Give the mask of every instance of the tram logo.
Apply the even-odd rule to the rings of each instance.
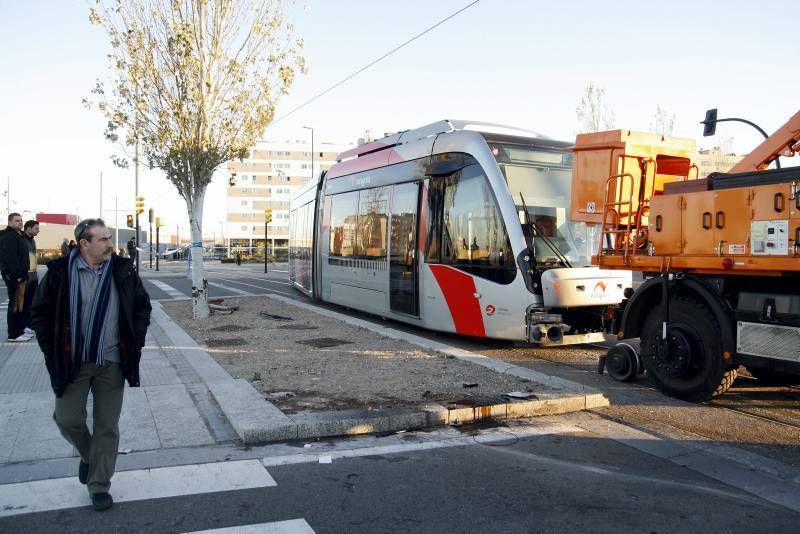
[[[607,286],[605,282],[601,280],[597,282],[593,290],[592,294],[592,298],[601,298],[605,296],[606,292]]]
[[[490,304],[485,307],[485,311],[488,316],[493,316],[496,310],[496,307],[491,304]]]

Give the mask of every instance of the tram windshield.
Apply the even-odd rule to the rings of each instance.
[[[574,267],[591,266],[591,256],[596,253],[598,241],[595,227],[582,222],[570,221],[570,209],[572,154],[566,150],[540,148],[532,146],[490,143],[490,147],[504,175],[516,207],[521,224],[531,223],[535,227],[529,244],[534,251],[537,264],[541,266],[564,266],[565,260]]]

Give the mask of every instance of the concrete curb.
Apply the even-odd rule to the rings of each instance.
[[[467,424],[488,419],[507,419],[561,414],[609,405],[608,400],[600,393],[583,385],[496,360],[491,358],[386,327],[382,327],[329,310],[275,295],[268,296],[394,339],[398,339],[503,373],[507,373],[545,385],[559,393],[539,393],[536,400],[518,401],[483,406],[451,407],[430,403],[414,409],[354,410],[323,412],[308,412],[286,415],[263,397],[244,379],[234,379],[198,344],[168,316],[159,303],[153,302],[152,320],[162,328],[177,350],[181,350],[189,363],[206,383],[211,393],[239,437],[247,445],[266,442],[354,435]]]

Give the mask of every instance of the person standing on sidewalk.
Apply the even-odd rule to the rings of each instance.
[[[32,336],[24,333],[25,323],[24,308],[29,266],[29,258],[28,245],[22,234],[23,221],[20,213],[11,213],[8,217],[8,226],[0,234],[0,273],[6,285],[9,300],[7,313],[8,333],[8,341],[15,342],[24,342],[30,340]]]
[[[28,246],[29,252],[29,263],[27,287],[25,295],[24,310],[25,326],[24,333],[31,336],[35,333],[30,327],[30,308],[38,283],[38,279],[37,268],[38,264],[37,257],[37,249],[35,239],[39,232],[39,222],[35,220],[30,220],[25,222],[23,229],[23,236]]]
[[[119,424],[125,381],[132,387],[140,387],[139,364],[150,319],[151,306],[149,297],[131,261],[112,254],[114,247],[109,230],[102,219],[85,219],[77,225],[74,232],[78,245],[68,256],[51,261],[35,295],[31,311],[32,325],[44,356],[52,387],[56,397],[54,419],[63,436],[77,449],[80,455],[78,474],[80,482],[86,484],[95,510],[106,510],[114,504],[109,492],[110,481],[114,473],[119,440]],[[93,397],[94,433],[89,432],[86,423],[86,404],[90,389]]]

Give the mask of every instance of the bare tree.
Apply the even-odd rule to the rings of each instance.
[[[298,55],[303,41],[295,38],[293,26],[286,21],[284,0],[97,0],[89,14],[90,22],[103,28],[109,37],[112,52],[108,55],[112,80],[110,91],[99,81],[86,105],[95,105],[107,118],[106,137],[113,142],[119,141],[130,147],[136,145],[149,165],[162,170],[186,203],[191,229],[193,312],[195,319],[209,316],[208,298],[202,260],[202,217],[205,192],[215,170],[227,161],[244,158],[273,118],[276,103],[281,95],[286,94],[297,73],[305,70],[303,58]]]
[[[657,105],[657,109],[650,127],[650,130],[663,136],[672,136],[674,129],[676,117],[675,113],[671,113],[667,110],[659,105]]]
[[[615,118],[614,114],[607,105],[605,101],[605,89],[597,86],[593,82],[589,82],[586,87],[583,95],[576,110],[577,118],[580,125],[580,132],[595,132],[613,129],[615,124]]]

